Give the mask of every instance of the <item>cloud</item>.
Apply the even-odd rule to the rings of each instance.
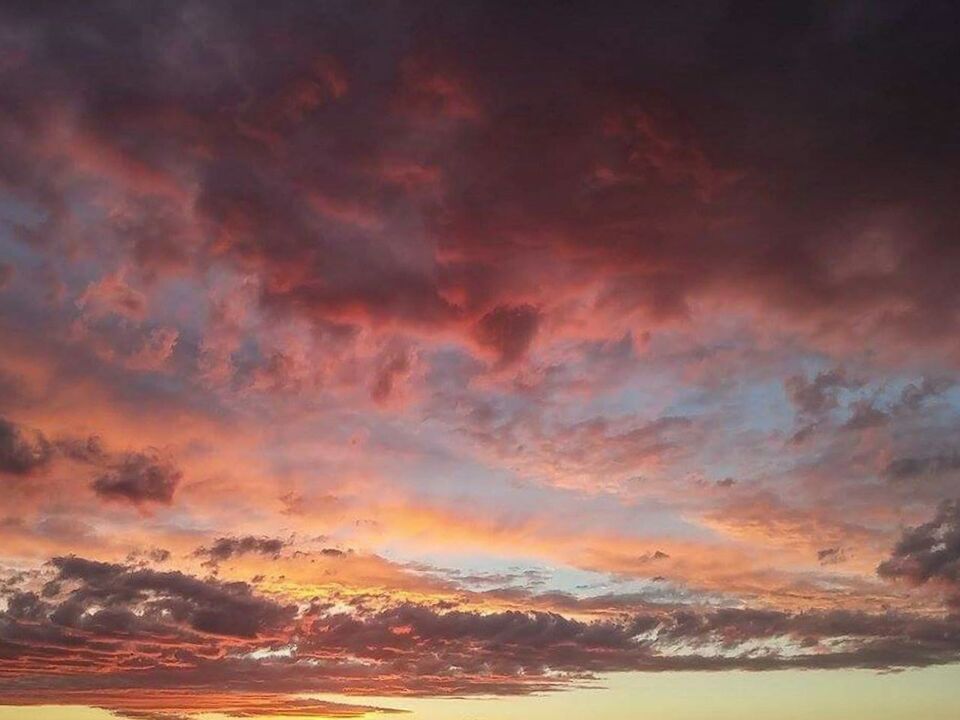
[[[567,687],[594,673],[626,671],[920,666],[957,660],[957,623],[936,593],[956,594],[953,505],[913,530],[883,559],[899,522],[953,494],[960,297],[956,165],[943,155],[958,127],[951,108],[957,10],[948,4],[784,8],[770,3],[748,21],[714,3],[672,3],[650,10],[603,4],[587,14],[565,4],[543,14],[522,3],[305,4],[280,0],[267,11],[255,3],[108,4],[89,14],[66,4],[6,3],[0,9],[0,147],[0,286],[0,409],[0,473],[14,497],[0,519],[0,564],[21,567],[31,558],[60,558],[0,588],[0,697],[26,686],[48,701],[69,694],[141,715],[229,708],[238,715],[297,707],[285,693],[512,694]],[[490,572],[418,573],[350,547],[422,560],[451,538]],[[533,560],[557,569],[536,595],[512,566]],[[586,585],[632,583],[633,595],[570,596],[580,573]],[[330,547],[303,554],[294,544],[320,526]]]
[[[0,472],[13,478],[36,477],[37,483],[30,487],[19,485],[14,488],[42,505],[47,494],[56,494],[65,482],[64,474],[88,478],[89,487],[97,497],[105,500],[125,502],[142,508],[152,505],[170,505],[184,474],[167,455],[151,448],[142,451],[113,452],[99,435],[80,435],[61,433],[49,437],[41,432],[0,417]],[[37,526],[51,528],[63,523],[49,518]]]
[[[120,273],[103,276],[99,281],[90,284],[77,301],[78,307],[92,317],[96,317],[111,313],[123,316],[129,319],[139,320],[145,317],[147,302],[145,295],[129,285]]]
[[[223,561],[240,556],[253,553],[274,558],[278,557],[282,550],[290,545],[289,541],[277,538],[259,537],[249,535],[240,537],[219,537],[208,547],[201,547],[194,551],[193,556],[207,558],[206,564],[214,566]]]
[[[255,592],[249,585],[70,556],[51,559],[53,586],[43,595],[15,590],[0,617],[4,698],[25,678],[42,676],[52,661],[62,669],[62,678],[51,691],[62,697],[81,692],[142,689],[151,692],[180,688],[184,712],[204,708],[210,692],[245,693],[269,686],[278,704],[288,692],[356,692],[375,684],[382,695],[516,694],[563,687],[592,673],[633,671],[863,667],[885,669],[953,662],[960,656],[960,631],[955,618],[842,610],[793,612],[750,608],[687,608],[628,601],[615,616],[589,617],[590,599],[575,601],[578,618],[537,610],[488,611],[449,609],[404,602],[376,608],[358,604],[348,613],[320,601],[303,608]],[[610,606],[609,599],[598,598],[597,609]],[[34,697],[52,697],[42,688]]]
[[[868,400],[860,400],[852,404],[852,412],[849,418],[843,425],[843,429],[856,431],[880,427],[888,424],[890,418],[888,414],[878,409]]]
[[[150,634],[156,631],[164,631],[174,637],[187,637],[182,633],[187,630],[218,636],[249,638],[280,629],[292,621],[295,608],[256,596],[248,585],[239,582],[225,583],[200,579],[175,571],[165,572],[68,556],[53,558],[50,562],[57,572],[56,581],[62,583],[79,582],[59,604],[50,608],[50,618],[60,626],[86,628],[110,634],[122,628],[124,632]]]
[[[819,372],[812,380],[804,376],[793,376],[784,383],[789,398],[800,413],[809,416],[818,417],[838,406],[837,394],[839,390],[856,388],[860,386],[859,382],[848,378],[842,369],[836,368]]]
[[[670,415],[654,418],[600,415],[584,417],[569,421],[561,417],[542,415],[537,407],[505,405],[492,408],[481,406],[463,421],[463,430],[478,448],[538,481],[564,487],[587,487],[595,489],[622,485],[625,480],[655,470],[671,459],[682,457],[700,431],[694,418]],[[454,404],[466,404],[470,399],[457,395]]]
[[[124,272],[105,271],[80,294],[89,313],[110,312],[135,320],[151,310],[138,281],[225,267],[257,277],[262,307],[285,315],[372,330],[447,334],[465,347],[493,353],[504,367],[520,361],[540,336],[566,334],[582,323],[563,323],[575,307],[619,333],[707,319],[714,308],[761,309],[777,328],[781,320],[820,347],[883,337],[940,347],[956,307],[950,246],[942,241],[954,223],[947,176],[931,148],[948,139],[950,124],[929,115],[921,132],[907,132],[898,94],[882,88],[908,86],[933,107],[943,95],[928,39],[944,24],[933,11],[869,21],[899,30],[901,62],[856,64],[838,96],[816,81],[791,87],[787,103],[763,79],[800,71],[768,57],[738,22],[708,10],[662,9],[683,51],[667,53],[640,14],[603,10],[585,28],[575,14],[554,13],[531,39],[518,9],[472,8],[469,24],[425,11],[418,22],[385,23],[362,8],[342,13],[344,27],[304,34],[317,10],[278,13],[267,25],[252,8],[207,7],[213,62],[194,44],[194,26],[175,8],[164,8],[156,46],[117,42],[118,29],[139,21],[139,9],[119,7],[84,21],[90,43],[78,46],[68,32],[68,10],[6,11],[34,74],[32,83],[15,76],[3,87],[6,104],[18,108],[1,129],[11,151],[2,176],[43,219],[18,225],[19,236],[60,237],[123,262]],[[807,18],[808,33],[793,33],[775,17],[765,18],[789,58],[817,56],[802,72],[836,81],[832,68],[843,59],[833,13]],[[746,78],[737,60],[715,61],[725,47],[747,46],[758,71]],[[682,93],[655,79],[683,73],[688,63],[703,70]],[[734,91],[748,101],[712,113],[710,97]],[[883,33],[870,25],[857,51],[873,58]],[[292,39],[282,58],[262,51],[279,34]],[[636,42],[597,43],[629,27]],[[87,214],[74,212],[83,191],[95,197]],[[567,47],[576,63],[554,62],[556,47]],[[814,182],[812,167],[827,168],[831,182]],[[863,87],[875,88],[866,107],[854,101]],[[758,116],[768,123],[748,134]]]
[[[4,418],[0,418],[0,472],[16,476],[28,476],[45,468],[51,461],[53,457],[53,446],[41,433],[27,429]]]
[[[91,486],[95,493],[104,499],[124,501],[139,506],[152,503],[169,505],[183,476],[182,472],[168,460],[152,453],[130,453],[111,465],[109,471],[96,478]]]
[[[92,435],[85,438],[75,437],[58,438],[55,444],[56,448],[64,457],[79,463],[95,466],[109,461],[109,454],[105,448],[102,439],[98,436]]]
[[[951,602],[960,605],[960,501],[949,500],[942,503],[931,521],[906,530],[895,546],[890,557],[879,565],[877,571],[880,576],[889,579],[902,579],[914,585],[932,583],[944,586],[953,594]]]
[[[479,319],[474,330],[474,337],[481,346],[494,352],[501,366],[508,366],[520,360],[527,351],[537,332],[540,322],[540,315],[536,308],[529,304],[514,306],[499,305]]]
[[[847,561],[847,557],[844,548],[838,547],[829,547],[817,551],[817,558],[821,565],[826,565],[839,564]]]
[[[908,383],[901,392],[898,404],[899,408],[909,411],[918,411],[929,400],[940,396],[955,385],[955,380],[945,377],[923,377],[919,383]]]
[[[405,349],[399,349],[385,354],[381,360],[370,393],[373,400],[379,404],[386,404],[395,393],[397,382],[411,369],[411,359],[409,351]]]
[[[935,477],[960,471],[960,454],[954,453],[952,454],[943,454],[924,457],[903,457],[892,460],[885,469],[884,474],[887,478],[893,481],[907,481],[919,479],[926,477]]]

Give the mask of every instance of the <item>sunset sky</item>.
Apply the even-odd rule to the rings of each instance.
[[[956,720],[960,713],[960,5],[952,2],[532,2],[0,0],[0,720],[159,720],[406,717],[422,720]]]

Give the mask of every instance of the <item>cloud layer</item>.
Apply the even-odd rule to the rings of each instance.
[[[948,4],[679,2],[660,7],[418,2],[398,4],[178,1],[153,6],[5,3],[0,12],[0,556],[0,698],[19,705],[80,703],[150,720],[201,713],[356,716],[390,709],[302,699],[300,693],[448,696],[514,695],[577,687],[607,672],[928,667],[957,661],[960,267],[956,133],[957,10]]]

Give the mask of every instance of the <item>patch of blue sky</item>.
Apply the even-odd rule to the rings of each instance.
[[[519,527],[528,522],[545,522],[548,518],[565,528],[598,533],[622,533],[639,536],[707,537],[710,531],[686,519],[667,503],[647,499],[640,502],[625,502],[622,496],[609,493],[598,493],[522,481],[511,472],[470,461],[431,463],[420,456],[417,460],[390,462],[390,480],[427,504],[457,512],[469,507],[482,517],[491,517],[506,526],[514,524]]]
[[[459,582],[473,590],[488,590],[498,587],[525,587],[534,592],[565,592],[581,596],[597,593],[587,591],[594,588],[612,588],[618,585],[605,574],[563,566],[543,563],[542,559],[520,553],[510,557],[489,553],[464,552],[452,546],[439,547],[429,552],[418,552],[413,559],[408,548],[394,543],[388,543],[379,549],[379,553],[390,560],[405,562],[413,560],[434,570],[427,570],[427,574]],[[528,571],[533,571],[529,576],[525,575]]]

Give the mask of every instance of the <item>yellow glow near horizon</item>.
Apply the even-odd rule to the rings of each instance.
[[[910,717],[925,720],[955,720],[960,714],[960,665],[892,673],[879,673],[865,670],[696,673],[636,673],[604,677],[602,689],[583,689],[532,696],[507,698],[421,698],[321,696],[335,702],[375,705],[409,711],[411,720],[555,720],[560,716],[598,720],[746,720],[903,720]],[[44,706],[27,708],[0,707],[0,720],[106,720],[117,717],[106,711],[86,708]],[[196,720],[224,720],[224,715],[202,714]],[[319,720],[320,716],[305,716],[300,720]],[[278,717],[260,720],[284,720]]]

